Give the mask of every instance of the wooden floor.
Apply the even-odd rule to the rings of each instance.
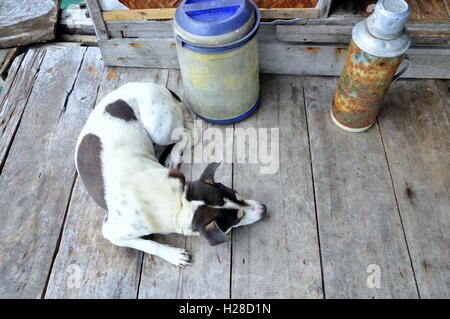
[[[104,213],[89,197],[75,171],[73,157],[75,141],[95,102],[126,81],[154,81],[181,93],[180,76],[178,70],[104,68],[98,48],[50,46],[29,51],[15,60],[0,99],[0,297],[43,298],[340,298],[450,298],[450,133],[449,82],[434,80],[407,80],[393,84],[377,124],[364,134],[350,134],[339,129],[330,121],[329,108],[338,78],[262,75],[262,105],[252,117],[238,124],[221,127],[235,129],[248,127],[279,128],[280,169],[275,175],[261,175],[258,164],[226,164],[218,171],[219,179],[239,190],[245,197],[260,200],[268,205],[270,217],[254,225],[235,230],[229,243],[211,248],[203,238],[159,235],[157,240],[187,249],[193,253],[193,265],[180,269],[159,259],[130,249],[115,247],[102,237],[100,228]],[[183,165],[187,177],[197,178],[204,165]],[[380,271],[379,287],[375,278]]]

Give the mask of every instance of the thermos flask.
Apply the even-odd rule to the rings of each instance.
[[[400,78],[410,66],[409,59],[405,54],[410,45],[410,39],[405,27],[406,22],[410,14],[410,9],[405,0],[379,0],[371,16],[355,25],[352,32],[352,39],[349,47],[344,69],[341,75],[331,110],[331,116],[334,123],[344,130],[352,132],[364,132],[375,123],[377,117],[385,95],[389,88],[390,84]],[[396,75],[396,71],[404,59],[406,63],[405,67]]]

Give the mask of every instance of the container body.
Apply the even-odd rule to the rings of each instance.
[[[179,44],[177,46],[178,56],[184,87],[185,99],[192,111],[207,120],[220,123],[231,123],[244,118],[257,106],[259,99],[259,64],[257,38],[254,37],[244,45],[233,50],[221,53],[202,53],[193,51]]]
[[[357,46],[353,40],[350,44],[343,72],[340,77],[339,84],[333,102],[331,110],[331,115],[334,122],[340,127],[348,131],[359,132],[365,131],[374,124],[379,113],[383,100],[394,77],[397,69],[403,59],[403,54],[393,57],[380,57],[369,54]]]
[[[256,35],[260,22],[260,15],[257,5],[251,0],[184,0],[177,9],[175,16],[174,29],[177,46],[177,53],[184,86],[185,100],[192,111],[204,119],[216,123],[233,123],[246,117],[259,105],[259,67],[258,48]]]

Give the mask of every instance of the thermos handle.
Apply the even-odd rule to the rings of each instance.
[[[395,75],[392,81],[393,82],[394,82],[401,78],[401,76],[405,74],[409,69],[411,65],[410,59],[408,55],[405,55],[403,60],[407,63],[406,64],[404,68],[399,72]]]

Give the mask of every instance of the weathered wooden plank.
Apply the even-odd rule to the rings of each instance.
[[[112,275],[107,263],[98,264],[92,263],[92,254],[83,253],[85,249],[100,241],[101,233],[97,232],[101,225],[96,224],[103,214],[97,209],[93,207],[88,194],[84,190],[80,179],[77,179],[71,200],[61,242],[54,262],[45,297],[50,298],[72,298],[86,296],[86,290],[92,293],[95,288],[95,283],[100,280],[108,281]],[[67,104],[67,109],[71,109],[78,114],[79,130],[83,125],[95,104],[100,80],[104,70],[103,62],[96,56],[101,52],[96,48],[89,48],[86,54],[72,93]],[[104,289],[103,294],[118,294],[117,289],[113,289],[113,285],[109,285],[110,290]],[[97,272],[95,278],[89,278],[93,271],[88,267],[95,267]],[[125,285],[119,292],[123,292],[131,288],[131,285]],[[124,277],[132,273],[124,266]],[[99,219],[93,218],[93,214],[99,214]],[[70,164],[75,172],[73,160]],[[111,259],[119,256],[111,254]],[[87,285],[91,289],[85,289]],[[124,263],[116,262],[123,265]],[[75,145],[72,145],[73,150]]]
[[[259,29],[257,38],[261,41],[272,41],[322,43],[347,44],[350,42],[352,30],[354,25],[331,25],[327,24],[321,25],[312,24],[302,25],[272,25],[262,24]],[[111,21],[106,23],[109,33],[112,38],[173,38],[172,21],[155,21],[138,20],[134,21]],[[438,44],[443,45],[450,43],[450,36],[449,25],[443,24],[428,24],[408,23],[407,28],[411,37],[412,45]]]
[[[79,35],[63,34],[59,34],[57,40],[70,43],[77,43],[81,45],[90,46],[98,46],[98,44],[96,36],[86,35]]]
[[[103,21],[113,21],[136,20],[172,20],[176,9],[172,8],[155,8],[153,9],[118,10],[106,11],[102,12]],[[315,8],[260,8],[261,19],[282,19],[305,18],[317,18],[319,14],[319,9]]]
[[[56,0],[2,0],[2,6],[0,12],[0,48],[4,48],[24,45],[41,41],[54,39],[55,34],[55,25],[56,25],[58,9],[56,4],[60,2]]]
[[[9,48],[11,49],[6,49],[0,50],[0,77],[4,77],[14,60],[18,53],[19,49],[20,48]]]
[[[292,26],[282,25],[278,25],[276,33],[276,38],[281,41],[297,42],[328,43],[340,43],[347,44],[350,42],[352,33],[353,26],[331,25],[296,25]],[[423,25],[411,24],[407,26],[411,39],[412,45],[435,44],[450,44],[450,30],[448,25],[435,25],[431,26]]]
[[[414,268],[420,295],[423,298],[450,298],[450,146],[450,110],[445,91],[432,80],[425,81],[401,81],[394,84],[385,103],[385,107],[379,119],[380,127],[391,172],[396,195]]]
[[[98,0],[86,0],[87,8],[88,6],[89,13],[94,25],[94,29],[97,37],[99,41],[102,40],[107,40],[108,38],[108,33],[103,19],[101,10],[99,5]]]
[[[319,18],[319,9],[315,8],[281,8],[277,9],[271,8],[268,9],[264,8],[260,8],[261,19],[265,20],[278,19],[284,19],[307,18]]]
[[[49,47],[42,62],[13,144],[1,173],[0,188],[0,210],[2,214],[2,226],[0,230],[0,295],[6,298],[38,298],[42,296],[48,276],[64,217],[74,178],[74,170],[70,164],[73,160],[72,151],[78,129],[77,113],[66,109],[66,102],[74,83],[86,49],[78,47],[69,49],[62,49]]]
[[[255,224],[234,230],[232,254],[233,253],[231,298],[319,298],[323,297],[320,264],[319,250],[312,184],[312,178],[301,77],[265,75],[262,79],[262,103],[256,114],[247,120],[236,124],[235,128],[237,145],[239,137],[238,129],[267,128],[279,128],[279,142],[273,148],[279,147],[279,156],[271,159],[279,162],[279,170],[272,174],[262,174],[260,169],[268,165],[261,163],[257,164],[239,163],[234,164],[234,181],[236,189],[246,198],[256,199],[266,204],[268,208],[268,218]],[[277,137],[272,133],[268,133],[271,139]]]
[[[9,51],[9,49],[0,49],[0,67],[2,67],[3,63],[3,62]]]
[[[343,131],[333,124],[330,118],[330,107],[338,79],[334,78],[317,78],[311,77],[304,80],[304,85],[307,107],[308,125],[310,136],[315,193],[319,226],[323,274],[325,287],[325,297],[330,298],[417,298],[417,290],[394,194],[380,134],[376,126],[364,133],[354,134]],[[381,280],[372,280],[379,274]]]
[[[18,126],[37,75],[38,70],[45,54],[45,50],[39,49],[31,50],[27,53],[20,56],[14,61],[4,88],[0,97],[0,172],[6,160],[7,153],[16,133]]]
[[[276,32],[276,38],[281,41],[300,42],[336,43],[349,43],[351,36],[353,26],[345,26],[335,25],[331,26],[327,25],[302,25],[288,26],[278,25]]]
[[[346,45],[306,45],[284,42],[260,41],[259,46],[260,68],[262,73],[304,75],[340,75],[345,61],[347,50]],[[179,68],[175,46],[174,38],[159,38],[149,39],[144,38],[140,39],[115,39],[100,41],[99,45],[107,65],[116,66],[162,68]],[[408,53],[411,59],[411,68],[404,76],[408,78],[440,78],[445,79],[450,78],[450,49],[445,48],[437,48],[418,47],[409,49]]]
[[[316,6],[319,10],[318,17],[321,18],[327,18],[329,14],[331,8],[332,2],[332,0],[319,0]]]
[[[111,38],[173,38],[173,30],[172,21],[157,21],[137,20],[132,21],[110,21],[106,22],[107,29],[110,34]]]
[[[110,21],[106,22],[106,26],[111,37],[112,38],[150,38],[154,39],[157,38],[174,39],[172,21],[158,21],[136,20],[130,21]],[[264,41],[277,41],[275,34],[276,25],[265,24],[261,24],[258,31],[258,39]]]
[[[112,66],[138,67],[159,68],[178,68],[178,62],[175,48],[176,46],[173,38],[153,39],[127,39],[115,38],[117,39],[103,40],[99,41],[99,46],[106,64]]]
[[[340,75],[344,64],[347,51],[345,46],[339,45],[307,46],[286,43],[260,42],[260,66],[263,73],[322,75]],[[450,70],[450,51],[446,49],[417,48],[417,47],[409,49],[408,54],[411,59],[411,67],[404,77],[409,78],[449,78]]]
[[[142,261],[142,253],[136,250],[114,246],[102,236],[101,227],[105,212],[91,199],[78,177],[74,190],[59,250],[55,260],[47,291],[46,298],[136,298],[138,290]],[[96,75],[90,78],[86,77],[86,83],[80,84],[80,90],[84,96],[91,90],[93,95],[87,100],[83,100],[83,113],[80,117],[83,124],[95,104],[108,93],[123,84],[130,81],[147,81],[165,84],[167,80],[167,71],[152,70],[112,69],[107,68],[102,72],[103,67],[101,62],[92,61],[85,65]],[[80,104],[80,100],[74,100],[73,104]],[[97,56],[99,52],[95,50],[93,58]],[[91,87],[83,90],[84,85]],[[97,87],[99,92],[96,100]]]

